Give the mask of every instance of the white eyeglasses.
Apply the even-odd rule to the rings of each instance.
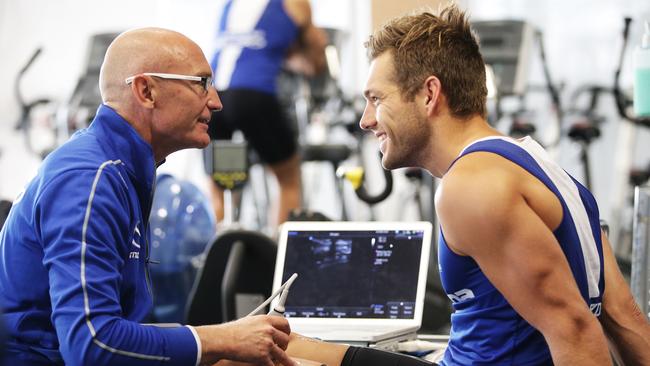
[[[207,94],[209,87],[213,86],[212,85],[212,76],[196,76],[176,74],[166,73],[152,73],[146,72],[140,74],[131,76],[126,78],[124,82],[128,85],[132,83],[135,77],[140,75],[156,77],[166,79],[179,80],[183,80],[199,82],[201,86]]]

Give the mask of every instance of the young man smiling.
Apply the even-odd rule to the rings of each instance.
[[[607,237],[600,230],[597,204],[591,193],[552,161],[541,146],[529,138],[514,140],[502,134],[487,124],[485,67],[477,41],[463,12],[451,5],[437,15],[424,13],[396,18],[372,35],[367,45],[372,62],[365,92],[367,102],[360,126],[378,136],[384,168],[420,167],[443,180],[436,193],[435,203],[441,229],[438,251],[442,283],[456,310],[451,319],[451,335],[442,365],[504,364],[515,365],[611,365],[606,334],[610,338],[613,352],[627,364],[650,364],[650,326],[636,304],[617,266]]]

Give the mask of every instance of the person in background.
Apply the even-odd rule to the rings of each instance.
[[[650,325],[636,304],[617,265],[607,238],[601,230],[597,203],[589,191],[553,162],[541,146],[529,137],[517,140],[504,136],[486,122],[486,87],[485,68],[477,40],[464,13],[452,4],[436,15],[426,12],[394,19],[373,34],[367,43],[371,66],[364,93],[367,103],[359,126],[378,137],[384,168],[421,167],[442,180],[434,198],[441,231],[438,251],[442,283],[453,304],[450,338],[442,365],[499,364],[530,365],[608,365],[612,362],[608,345],[609,338],[613,354],[626,365],[650,365]]]
[[[228,0],[224,4],[216,36],[216,50],[210,63],[215,73],[215,84],[225,107],[223,113],[215,114],[209,130],[212,139],[230,139],[235,130],[240,130],[262,161],[271,169],[278,181],[280,190],[279,206],[276,215],[278,225],[286,220],[290,211],[301,206],[300,167],[301,160],[298,151],[297,138],[293,127],[283,110],[277,96],[276,80],[282,70],[283,65],[293,71],[308,75],[314,75],[324,70],[326,66],[324,51],[327,41],[326,33],[312,24],[309,0],[273,0],[252,2],[245,0]],[[223,220],[223,191],[215,184],[211,182],[213,203],[218,220]]]
[[[245,361],[260,365],[295,365],[284,352],[289,340],[290,328],[286,319],[270,316],[255,316],[224,324],[196,327],[184,326],[164,327],[142,324],[153,305],[148,274],[150,233],[148,224],[154,189],[155,170],[171,152],[187,148],[203,148],[209,144],[208,125],[212,112],[221,110],[222,104],[212,83],[212,69],[198,45],[180,33],[158,28],[145,28],[128,31],[118,36],[108,48],[101,70],[99,85],[103,102],[90,126],[80,131],[45,159],[37,175],[15,201],[0,235],[0,301],[8,334],[5,351],[6,365],[186,365],[211,364],[224,359]]]

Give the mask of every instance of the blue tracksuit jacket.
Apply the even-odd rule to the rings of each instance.
[[[148,279],[147,264],[149,234],[147,224],[152,200],[156,166],[151,148],[124,119],[108,106],[100,106],[96,117],[89,128],[78,132],[66,143],[47,157],[36,176],[16,200],[0,235],[0,308],[4,309],[5,321],[8,334],[6,364],[17,365],[64,364],[69,365],[194,365],[197,360],[198,344],[189,327],[162,328],[140,324],[151,310],[152,300]]]

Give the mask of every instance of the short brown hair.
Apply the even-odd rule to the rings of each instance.
[[[438,16],[427,12],[399,17],[391,20],[374,33],[365,44],[371,61],[388,50],[393,53],[395,78],[406,100],[412,100],[426,78],[431,75],[437,76],[442,84],[442,90],[447,99],[451,114],[456,117],[464,118],[478,114],[485,118],[487,89],[484,62],[479,50],[478,40],[471,29],[465,13],[459,10],[454,4],[442,10]]]

